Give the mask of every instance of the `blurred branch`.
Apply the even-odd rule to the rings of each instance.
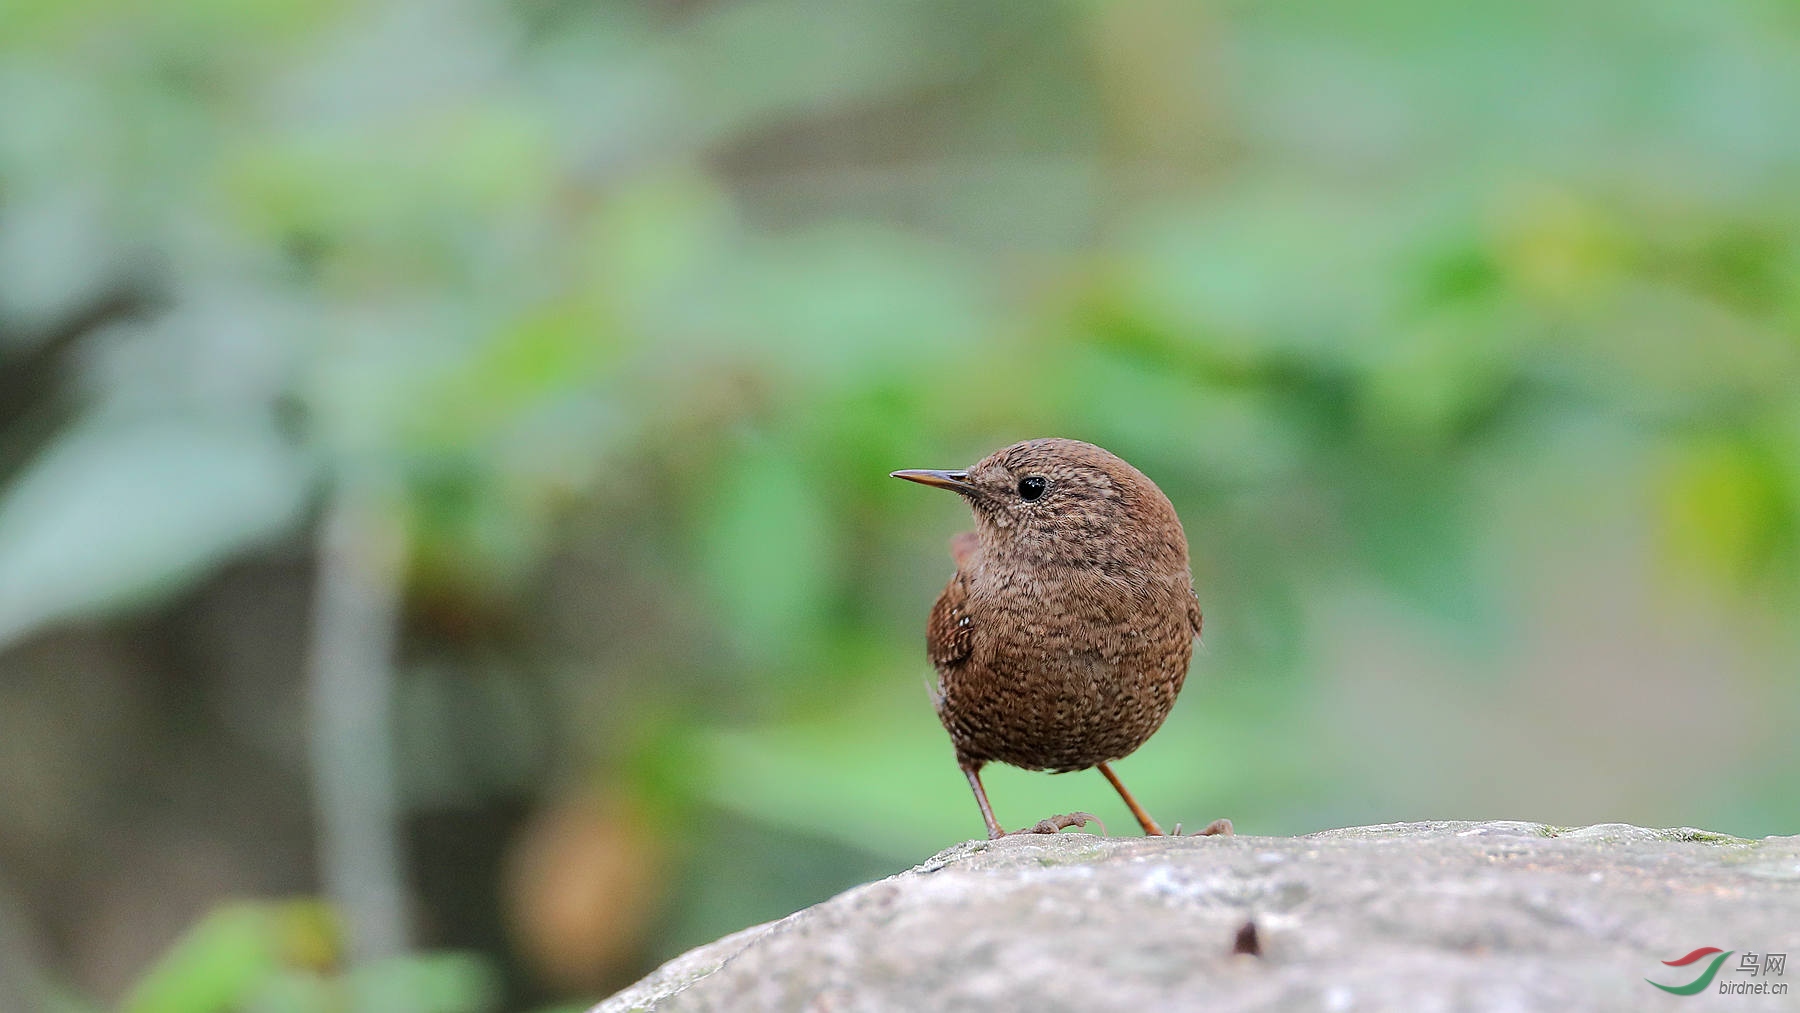
[[[393,492],[384,481],[364,475],[341,474],[329,495],[320,534],[311,666],[311,740],[319,857],[325,891],[345,921],[350,956],[358,963],[403,952],[407,948],[406,887],[398,835],[400,817],[392,750],[393,671],[405,537]]]

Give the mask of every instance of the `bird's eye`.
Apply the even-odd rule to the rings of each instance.
[[[1018,493],[1022,499],[1029,502],[1039,499],[1047,489],[1047,480],[1039,476],[1029,476],[1020,480],[1018,487]]]

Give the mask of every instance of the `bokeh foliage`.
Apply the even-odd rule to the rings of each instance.
[[[1800,527],[1800,11],[1781,2],[1247,4],[744,0],[572,3],[14,0],[0,17],[0,650],[95,617],[154,617],[243,560],[302,556],[320,492],[371,474],[393,483],[409,545],[399,722],[403,785],[415,813],[447,813],[507,798],[552,815],[495,828],[496,848],[536,857],[513,879],[516,948],[598,931],[545,897],[637,889],[629,931],[543,962],[601,967],[586,987],[972,833],[972,809],[924,699],[920,630],[960,507],[884,478],[892,467],[958,465],[1025,435],[1077,435],[1121,452],[1169,491],[1192,535],[1208,634],[1182,708],[1126,772],[1143,795],[1194,824],[1227,812],[1252,833],[1413,816],[1581,815],[1444,811],[1469,799],[1533,799],[1530,774],[1503,791],[1419,774],[1422,759],[1482,724],[1478,703],[1517,690],[1532,715],[1565,701],[1519,674],[1530,594],[1554,531],[1639,531],[1645,569],[1597,578],[1604,589],[1654,582],[1680,610],[1722,615],[1737,667],[1692,674],[1744,710],[1791,704]],[[1357,719],[1326,712],[1344,608],[1374,598],[1397,636],[1436,642],[1477,685],[1444,707],[1390,684],[1358,694],[1371,709],[1416,716],[1419,737],[1355,760]],[[1591,817],[1716,824],[1733,833],[1790,832],[1795,765],[1762,728],[1680,785],[1710,795],[1650,801],[1651,772],[1595,782]],[[1002,818],[1097,805],[1094,783],[995,772]],[[1654,744],[1600,728],[1590,754],[1596,769],[1631,768]],[[1634,693],[1628,660],[1571,662],[1601,697]],[[292,694],[269,699],[267,722],[292,724]]]

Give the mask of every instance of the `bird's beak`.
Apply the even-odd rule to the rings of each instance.
[[[973,492],[974,486],[968,482],[968,475],[966,471],[920,470],[901,470],[890,473],[892,477],[930,486],[948,489],[962,493]]]

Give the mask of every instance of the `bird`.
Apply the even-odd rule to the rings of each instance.
[[[1203,618],[1190,573],[1187,538],[1172,504],[1153,481],[1127,462],[1098,446],[1071,439],[1041,438],[1006,446],[964,470],[909,469],[891,472],[891,477],[956,492],[970,506],[976,528],[950,540],[956,571],[928,614],[927,654],[937,674],[931,698],[982,814],[989,840],[1008,836],[994,814],[979,773],[989,762],[1060,773],[1098,768],[1148,836],[1164,833],[1122,782],[1111,765],[1137,750],[1163,724],[1183,685]],[[1099,821],[1087,812],[1050,817],[1017,833],[1053,833]],[[1199,834],[1231,834],[1231,822],[1217,819]]]

